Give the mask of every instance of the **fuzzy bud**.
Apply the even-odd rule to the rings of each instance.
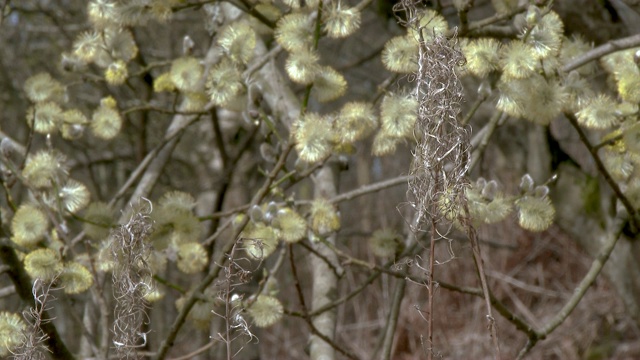
[[[479,177],[476,181],[475,187],[480,190],[485,188],[484,187],[487,185],[487,181],[483,177]]]
[[[195,46],[194,42],[189,35],[185,35],[183,39],[183,46],[182,48],[183,56],[190,56],[192,53]]]
[[[249,211],[249,216],[252,222],[255,223],[263,222],[265,218],[262,210],[260,206],[256,205],[253,205]]]
[[[542,186],[536,186],[534,190],[534,195],[539,198],[543,198],[547,196],[549,192],[549,188],[545,185],[540,185]]]
[[[487,183],[482,190],[482,197],[488,201],[492,201],[495,197],[497,193],[497,188],[498,186],[496,180],[492,180],[488,182]]]
[[[530,193],[533,189],[534,182],[532,178],[529,174],[526,174],[522,176],[521,181],[519,186],[521,193]]]

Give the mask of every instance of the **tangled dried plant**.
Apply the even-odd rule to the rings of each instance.
[[[243,337],[246,339],[245,345],[254,340],[257,342],[258,338],[251,332],[250,327],[243,314],[243,295],[232,293],[237,286],[248,283],[251,279],[253,272],[244,268],[239,262],[251,263],[248,258],[236,258],[237,243],[232,248],[227,258],[228,262],[224,269],[224,278],[216,282],[216,285],[219,289],[217,296],[225,305],[224,313],[220,314],[212,310],[212,313],[222,318],[225,322],[225,333],[218,333],[215,339],[223,341],[226,346],[227,360],[234,357],[245,347],[241,344],[235,352],[232,349],[232,342]]]
[[[439,231],[438,226],[443,223],[458,221],[466,230],[473,249],[474,259],[480,278],[487,308],[487,316],[497,358],[500,354],[495,323],[493,318],[489,292],[476,233],[471,224],[465,190],[469,184],[467,173],[469,169],[470,148],[469,131],[458,120],[464,96],[462,84],[457,75],[457,69],[465,64],[465,59],[458,47],[456,33],[449,38],[432,30],[430,35],[422,21],[423,14],[416,6],[422,2],[415,0],[403,0],[394,6],[394,11],[404,13],[405,19],[399,21],[415,34],[418,48],[418,69],[414,77],[415,84],[414,95],[418,101],[418,117],[414,131],[417,141],[411,172],[413,176],[409,184],[409,196],[418,216],[419,224],[427,223],[430,227],[431,235],[427,285],[428,299],[426,314],[428,336],[425,346],[425,351],[428,359],[432,359],[434,354],[433,339],[433,325],[434,295],[437,285],[434,281],[435,247],[436,240],[446,238],[447,231]]]
[[[23,332],[24,341],[13,353],[13,358],[17,360],[42,360],[47,359],[50,352],[45,345],[49,337],[42,329],[43,325],[51,321],[53,319],[47,319],[45,315],[51,308],[49,303],[55,299],[51,292],[55,289],[52,284],[56,281],[55,277],[52,281],[44,282],[40,279],[35,279],[32,289],[32,293],[35,301],[34,307],[24,311],[23,316],[26,321],[29,325]]]
[[[459,124],[458,118],[464,98],[462,85],[455,70],[465,62],[464,57],[456,45],[456,36],[449,39],[443,35],[435,33],[426,40],[420,25],[420,19],[413,0],[406,0],[396,5],[404,8],[407,18],[405,25],[419,34],[418,44],[419,48],[418,71],[415,75],[414,95],[417,99],[419,105],[415,133],[417,141],[411,172],[413,176],[409,187],[413,205],[419,213],[421,220],[428,218],[437,221],[445,217],[452,220],[448,215],[457,213],[465,199],[464,190],[468,183],[466,175],[469,167],[469,157],[470,143],[468,130]]]
[[[152,221],[149,216],[152,210],[152,203],[144,198],[144,202],[140,202],[136,208],[132,206],[130,218],[127,223],[120,226],[112,235],[111,249],[115,262],[113,274],[114,294],[116,302],[114,313],[115,317],[113,329],[114,335],[114,342],[119,358],[138,358],[136,349],[142,347],[146,344],[146,334],[142,330],[143,323],[148,320],[147,311],[147,304],[143,296],[150,291],[152,273],[147,261],[150,252],[148,237],[152,230]]]

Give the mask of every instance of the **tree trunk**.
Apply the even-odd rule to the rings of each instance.
[[[315,256],[311,258],[312,280],[313,285],[311,311],[319,309],[335,300],[337,295],[338,276],[326,261],[335,266],[338,262],[337,255],[322,242],[318,242],[313,245],[315,249],[323,258]],[[337,188],[338,166],[337,162],[333,161],[324,166],[319,170],[314,179],[315,187],[314,198],[330,198],[337,195]],[[335,336],[336,320],[336,307],[317,316],[312,319],[313,324],[320,333],[333,340]],[[311,335],[310,342],[310,356],[312,360],[330,360],[335,359],[335,349],[329,344],[316,335]],[[335,245],[336,236],[335,233],[326,237],[325,241]]]

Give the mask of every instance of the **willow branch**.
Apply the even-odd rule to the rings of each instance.
[[[474,260],[476,267],[478,276],[480,280],[481,286],[486,307],[488,324],[495,351],[495,358],[498,360],[501,358],[500,348],[498,339],[497,328],[494,318],[492,314],[491,297],[486,277],[481,250],[478,240],[477,233],[475,229],[471,223],[471,219],[469,211],[468,205],[465,201],[463,204],[465,214],[463,220],[472,249]]]
[[[336,204],[353,199],[355,198],[390,188],[396,186],[405,184],[414,177],[411,175],[404,175],[392,178],[367,185],[364,185],[358,188],[338,195],[329,199],[329,203]],[[202,219],[212,219],[230,216],[249,209],[251,205],[249,203],[232,209],[214,213],[208,216],[202,217]],[[297,205],[307,205],[311,203],[309,200],[299,200],[294,202]],[[285,203],[279,203],[279,205],[285,205]]]
[[[405,185],[414,177],[411,175],[407,175],[403,176],[400,176],[386,180],[371,184],[362,186],[360,188],[338,195],[328,200],[332,203],[336,204],[344,201],[351,200],[354,198],[382,190],[399,185]]]
[[[635,47],[640,46],[640,33],[635,35],[610,41],[587,52],[573,59],[561,67],[561,71],[566,73],[578,68],[588,63],[589,62],[614,52]]]
[[[477,148],[474,149],[472,155],[472,159],[469,166],[469,172],[475,168],[479,162],[485,150],[488,145],[489,141],[498,125],[503,122],[506,118],[506,114],[498,111],[494,113],[486,127],[481,130],[483,132],[483,136]]]
[[[624,226],[622,219],[616,219],[612,227],[614,230],[609,235],[599,253],[593,261],[589,270],[579,284],[574,290],[572,295],[562,308],[541,330],[531,334],[525,346],[518,355],[518,359],[522,359],[538,341],[545,338],[566,320],[585,295],[587,291],[595,281],[610,256],[622,233]]]
[[[395,336],[400,310],[406,287],[407,282],[403,279],[397,281],[396,285],[394,289],[392,303],[387,319],[384,336],[382,343],[381,356],[381,360],[390,360],[391,358],[393,346],[393,341]],[[405,239],[405,243],[410,247],[409,253],[413,253],[417,245],[416,233],[411,230],[416,228],[420,219],[419,213],[415,212],[412,224],[408,228],[409,236]],[[406,262],[400,265],[400,272],[406,272],[409,266]]]
[[[565,115],[578,134],[581,141],[587,148],[595,163],[599,173],[603,176],[604,179],[614,192],[616,196],[624,206],[630,218],[631,223],[636,230],[640,229],[640,221],[638,218],[638,214],[636,209],[628,198],[624,194],[616,182],[611,176],[598,154],[598,149],[591,144],[586,134],[579,124],[577,119],[573,114],[565,113]]]
[[[393,291],[393,297],[390,310],[387,319],[383,341],[381,360],[390,360],[391,358],[393,346],[393,341],[395,336],[402,300],[404,296],[406,285],[406,281],[402,280],[398,280]],[[406,263],[403,267],[403,270],[406,269]]]
[[[523,12],[527,9],[527,5],[519,6],[511,12],[503,14],[497,14],[488,18],[476,21],[470,23],[467,29],[467,33],[472,33],[475,31],[496,23],[502,21],[507,20],[518,14]],[[450,30],[446,33],[448,37],[453,35],[454,30]],[[463,36],[466,34],[461,32],[460,31],[459,36]]]

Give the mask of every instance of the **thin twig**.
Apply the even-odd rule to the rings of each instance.
[[[504,20],[507,20],[520,13],[526,11],[528,4],[519,6],[511,12],[503,14],[497,14],[493,16],[480,20],[470,23],[467,30],[469,34],[474,31],[485,27]],[[455,30],[450,30],[446,33],[448,37],[452,36]],[[461,37],[466,34],[461,32],[460,32]]]
[[[395,337],[400,310],[407,282],[403,279],[397,281],[394,292],[391,306],[385,327],[384,337],[382,342],[381,357],[382,360],[390,360],[391,358],[393,346],[393,341]],[[420,219],[419,215],[417,212],[414,216],[412,223],[407,226],[408,235],[405,241],[405,243],[409,249],[417,248],[417,244],[416,233],[412,229],[416,228]],[[404,272],[408,271],[409,263],[401,263],[399,271]],[[413,249],[408,252],[413,254]]]
[[[489,97],[485,95],[481,95],[476,98],[476,99],[469,110],[460,122],[461,126],[466,126],[469,122],[473,116],[485,100]]]
[[[561,71],[567,73],[582,66],[589,62],[597,59],[611,53],[622,50],[635,47],[640,46],[640,33],[635,35],[610,41],[587,52],[573,59],[562,66]]]
[[[437,219],[433,216],[431,219],[430,244],[429,261],[427,279],[428,300],[426,317],[428,325],[427,332],[427,360],[433,360],[433,314],[435,290],[434,274],[435,268],[435,244],[438,237],[437,230]]]
[[[404,280],[397,280],[395,287],[393,290],[393,296],[390,310],[387,319],[383,341],[381,360],[390,360],[392,355],[393,343],[396,331],[401,306],[404,295],[407,282]],[[405,263],[402,267],[401,271],[405,271],[407,267]]]
[[[611,176],[598,154],[598,150],[591,144],[585,132],[580,126],[576,117],[570,113],[565,113],[565,115],[578,134],[581,141],[587,148],[593,159],[599,172],[614,192],[616,196],[624,206],[630,218],[630,221],[636,231],[640,229],[640,219],[638,219],[638,214],[635,207],[622,191],[617,183]]]
[[[372,184],[364,185],[359,188],[340,194],[328,200],[331,204],[336,204],[379,191],[395,186],[404,185],[414,177],[411,175],[402,175],[400,176],[380,181]],[[206,220],[230,216],[249,209],[251,205],[249,203],[232,209],[214,213],[207,216],[201,217],[201,220]],[[311,203],[309,200],[298,200],[293,203],[296,205],[307,205]],[[286,205],[283,201],[282,203],[278,203],[278,205]]]
[[[465,201],[463,204],[464,212],[463,222],[465,226],[471,245],[478,276],[480,280],[486,307],[487,315],[488,325],[493,342],[495,354],[495,359],[499,360],[501,359],[500,348],[498,339],[497,328],[494,318],[492,314],[492,309],[489,289],[485,271],[480,247],[477,236],[477,232],[471,223],[471,219],[469,211],[468,205]]]
[[[198,355],[205,352],[206,351],[218,342],[214,340],[209,342],[203,346],[197,349],[192,352],[182,356],[175,358],[168,359],[171,360],[187,360],[192,359]]]
[[[474,149],[472,155],[472,159],[469,166],[469,171],[473,170],[478,164],[489,142],[489,141],[498,125],[506,119],[507,115],[501,112],[497,111],[492,115],[486,127],[486,131],[483,127],[483,136],[481,141],[477,148]]]
[[[403,175],[405,176],[400,176],[390,179],[367,185],[361,186],[360,188],[338,195],[334,197],[329,200],[331,203],[336,204],[344,201],[351,200],[354,198],[375,192],[383,190],[387,188],[399,185],[406,185],[407,182],[413,179],[414,175]]]

